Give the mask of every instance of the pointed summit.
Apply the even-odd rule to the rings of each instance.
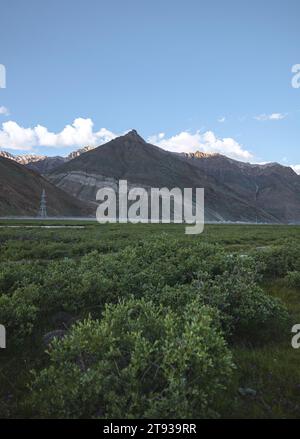
[[[133,129],[127,133],[124,137],[129,139],[129,140],[137,142],[141,142],[146,143],[145,141],[138,133],[135,129]]]

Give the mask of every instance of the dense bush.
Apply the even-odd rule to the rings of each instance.
[[[289,332],[285,342],[276,345],[284,331],[287,320],[285,308],[259,287],[262,278],[273,293],[274,278],[286,276],[284,280],[297,289],[299,285],[300,260],[299,227],[208,226],[202,236],[185,237],[183,227],[176,225],[107,225],[103,226],[87,226],[80,230],[0,229],[0,322],[7,328],[7,349],[2,352],[0,383],[0,416],[95,417],[115,416],[162,417],[204,417],[215,416],[215,411],[231,416],[231,405],[221,397],[232,373],[232,364],[224,338],[236,357],[240,379],[235,372],[235,383],[226,392],[230,401],[239,401],[236,385],[248,386],[265,394],[264,399],[274,410],[277,393],[282,400],[283,413],[294,416],[297,405],[297,394],[291,404],[290,394],[294,391],[295,377],[285,389],[276,379],[276,363],[280,377],[282,366],[287,376],[296,377]],[[253,352],[269,364],[260,369],[255,366],[255,355],[248,368],[241,372],[241,348]],[[44,351],[55,330],[67,338],[48,347],[50,357]],[[274,292],[290,302],[290,294],[297,300],[297,290],[284,293],[284,284],[280,281],[281,290]],[[273,346],[281,348],[283,361],[274,363]],[[251,413],[257,409],[261,416],[266,415],[257,397]],[[262,347],[252,345],[271,338],[274,343]],[[32,382],[33,398],[28,401],[29,389]],[[249,380],[249,368],[257,379]],[[269,383],[276,391],[268,395]],[[30,369],[35,369],[35,377],[30,376]],[[238,256],[237,252],[253,256]],[[252,409],[248,403],[242,408]],[[291,359],[287,368],[286,357]]]
[[[40,416],[78,418],[92,417],[115,418],[198,418],[216,416],[215,410],[216,400],[220,397],[231,378],[233,367],[231,355],[218,329],[213,310],[191,304],[181,310],[179,314],[141,299],[131,299],[116,305],[107,306],[102,319],[98,321],[89,319],[75,326],[67,337],[61,341],[54,341],[50,354],[50,366],[38,373],[32,387],[33,394],[31,402],[34,410]]]
[[[117,253],[103,254],[95,251],[78,259],[65,258],[45,264],[5,263],[0,265],[0,301],[3,305],[2,322],[13,329],[11,336],[12,342],[16,333],[19,342],[20,337],[31,333],[26,328],[36,329],[42,322],[46,329],[47,321],[55,312],[64,311],[70,313],[78,318],[85,318],[88,314],[97,317],[107,303],[117,303],[120,298],[127,298],[132,295],[137,298],[144,297],[156,303],[171,307],[175,311],[197,298],[203,304],[211,306],[220,311],[223,328],[227,336],[242,337],[252,341],[256,337],[263,339],[281,331],[286,321],[286,313],[278,301],[266,295],[257,285],[260,278],[256,265],[256,261],[249,257],[243,257],[226,254],[220,247],[191,241],[186,246],[180,246],[177,240],[171,239],[142,241]],[[56,329],[49,326],[49,330]]]
[[[249,257],[242,257],[238,255],[226,255],[221,252],[216,254],[214,260],[199,265],[199,270],[195,278],[191,283],[183,285],[165,286],[159,293],[148,290],[145,295],[157,303],[170,307],[177,311],[192,301],[197,301],[202,305],[207,305],[218,310],[221,323],[226,336],[230,340],[238,338],[253,343],[262,342],[275,336],[277,339],[287,333],[289,320],[287,311],[279,300],[268,295],[259,287],[258,282],[261,276],[257,273],[255,260]]]
[[[294,272],[289,272],[285,278],[285,280],[288,286],[294,288],[300,288],[300,271],[292,271]]]
[[[271,247],[266,248],[261,251],[255,253],[255,257],[257,264],[258,268],[264,276],[269,277],[284,277],[288,272],[296,270],[300,270],[300,245],[293,242],[288,242],[281,246]]]
[[[32,284],[42,284],[44,276],[45,270],[45,266],[37,262],[14,262],[10,261],[8,262],[0,263],[0,294],[9,294],[13,293],[16,289],[22,286],[26,286]]]
[[[12,344],[21,345],[25,338],[31,335],[36,324],[39,310],[37,304],[40,300],[39,289],[34,285],[28,285],[27,287],[19,288],[11,295],[0,295],[0,322],[5,325],[7,332],[9,335],[10,347]]]
[[[228,336],[254,342],[270,339],[275,335],[282,336],[286,334],[288,319],[288,313],[279,300],[269,296],[258,286],[257,282],[259,277],[256,270],[256,264],[253,258],[229,255],[224,257],[224,271],[214,277],[209,273],[199,273],[199,279],[194,283],[202,302],[219,310],[223,328]]]

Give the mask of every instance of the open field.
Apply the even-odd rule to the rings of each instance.
[[[0,350],[0,417],[171,417],[300,418],[300,351],[291,347],[291,327],[300,322],[300,226],[208,225],[202,235],[186,236],[182,225],[103,225],[82,221],[36,221],[0,220],[0,322],[7,328],[7,350]],[[62,341],[45,342],[45,335],[55,331]],[[65,228],[39,228],[35,226],[70,226]]]

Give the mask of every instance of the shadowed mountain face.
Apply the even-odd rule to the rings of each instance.
[[[204,157],[200,159],[194,158],[188,159],[189,163],[193,163],[202,173],[215,179],[226,188],[230,188],[233,192],[238,194],[246,201],[250,203],[254,202],[258,209],[262,209],[281,222],[300,222],[300,176],[295,173],[291,168],[283,166],[277,163],[271,163],[264,165],[254,165],[233,160],[221,155],[215,155],[208,157]]]
[[[47,210],[49,216],[90,216],[93,212],[91,206],[84,202],[76,199],[55,186],[38,174],[15,162],[7,158],[0,157],[0,216],[36,216],[39,209],[41,195],[44,188],[46,192],[47,202]]]
[[[262,166],[241,163],[219,155],[208,156],[204,154],[185,155],[171,153],[147,143],[134,130],[129,133],[90,151],[64,164],[48,175],[49,180],[70,194],[83,200],[95,202],[97,190],[104,186],[111,186],[117,189],[119,179],[126,179],[130,185],[148,188],[176,187],[185,188],[205,187],[205,210],[206,220],[215,221],[284,222],[300,222],[300,177],[290,169],[277,164]]]
[[[58,156],[54,157],[45,157],[35,161],[30,161],[24,165],[28,168],[42,175],[49,173],[56,169],[62,165],[66,162],[66,159],[62,157]]]

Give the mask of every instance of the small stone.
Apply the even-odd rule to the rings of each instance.
[[[240,395],[245,396],[249,396],[254,397],[258,394],[257,393],[254,389],[248,388],[239,388],[239,391]]]

